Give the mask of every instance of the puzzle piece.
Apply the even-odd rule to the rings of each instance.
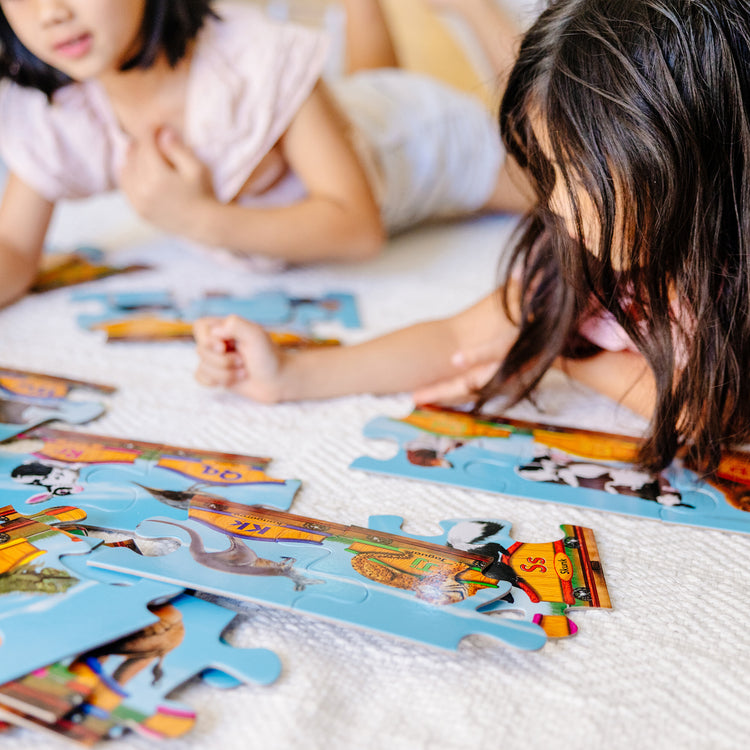
[[[40,293],[72,285],[79,284],[115,275],[143,270],[149,270],[151,266],[140,264],[133,264],[125,266],[112,266],[104,263],[105,255],[101,249],[87,246],[80,246],[71,252],[61,253],[46,253],[42,260],[42,268],[38,274],[31,289],[31,293]]]
[[[154,620],[144,607],[150,601],[175,597],[183,589],[149,581],[135,581],[130,585],[111,586],[91,579],[77,576],[66,567],[61,557],[90,552],[100,541],[77,538],[35,518],[20,515],[10,505],[0,508],[0,647],[0,685],[107,641],[137,630]],[[71,514],[80,521],[78,509],[66,509],[54,515],[63,520]],[[65,633],[65,639],[58,638],[59,633]]]
[[[351,468],[518,496],[698,526],[750,533],[750,455],[740,452],[726,454],[716,475],[702,479],[679,459],[658,475],[641,470],[636,465],[640,439],[621,435],[528,422],[503,417],[473,416],[467,413],[434,407],[421,407],[404,419],[376,418],[365,426],[364,434],[370,438],[395,440],[399,449],[391,458],[380,460],[365,456],[355,459]]]
[[[102,738],[114,736],[125,726],[151,738],[174,738],[182,735],[192,727],[195,717],[194,710],[165,698],[188,680],[210,669],[230,677],[234,684],[252,683],[266,685],[276,680],[282,667],[277,656],[268,650],[235,648],[221,640],[221,634],[236,614],[220,606],[185,594],[166,604],[150,608],[159,619],[155,624],[88,652],[74,661],[69,670],[81,679],[95,684],[87,701],[72,714],[46,727],[32,721],[35,727],[90,745]]]
[[[94,303],[100,306],[101,311],[95,314],[82,314],[77,317],[77,324],[84,328],[90,329],[103,322],[126,315],[135,315],[141,316],[150,313],[158,313],[162,319],[176,319],[180,318],[180,312],[171,292],[164,290],[146,290],[103,293],[81,292],[75,292],[71,297],[74,302]]]
[[[320,298],[311,298],[290,296],[280,290],[262,292],[248,298],[219,294],[208,295],[203,299],[191,304],[184,315],[187,320],[195,320],[201,317],[210,316],[223,317],[234,314],[267,326],[284,326],[291,330],[306,331],[315,323],[336,321],[348,328],[357,328],[361,327],[355,299],[351,294],[341,293],[330,293]]]
[[[38,669],[29,674],[0,686],[0,708],[10,709],[12,713],[32,718],[45,723],[55,723],[77,708],[88,699],[98,680],[85,680],[69,670],[66,664],[60,662]]]
[[[0,489],[16,506],[37,505],[42,508],[59,500],[60,496],[75,496],[75,504],[86,512],[88,526],[132,532],[140,521],[152,515],[170,515],[177,519],[186,518],[190,499],[200,495],[207,503],[213,498],[227,498],[284,508],[288,508],[300,484],[299,480],[283,480],[272,477],[265,471],[272,459],[182,448],[159,444],[41,428],[22,434],[15,440],[0,447]]]
[[[39,373],[0,368],[0,442],[7,440],[19,433],[49,421],[58,420],[74,424],[83,424],[96,418],[104,412],[104,405],[100,402],[70,400],[71,393],[82,391],[90,391],[102,394],[111,394],[115,389],[109,386],[68,379]]]
[[[181,309],[170,292],[164,290],[102,294],[80,293],[74,295],[74,300],[81,302],[95,302],[101,307],[97,314],[81,314],[77,320],[79,325],[90,330],[104,330],[108,341],[136,340],[143,341],[193,339],[192,322],[200,317],[236,314],[266,327],[277,345],[286,348],[339,345],[337,339],[321,339],[309,334],[315,323],[336,321],[348,328],[361,327],[354,296],[343,293],[331,293],[319,298],[306,298],[292,297],[281,291],[266,291],[246,298],[217,293],[209,294]]]
[[[167,526],[183,546],[161,557],[142,557],[120,549],[99,549],[86,559],[90,566],[166,581],[202,591],[311,613],[341,623],[350,624],[445,648],[456,648],[462,638],[473,633],[485,633],[516,647],[527,649],[540,648],[547,639],[543,629],[533,622],[493,618],[476,611],[508,595],[512,583],[487,573],[496,558],[409,537],[303,517],[279,511],[224,501],[203,506],[199,503],[191,505],[189,521],[176,523],[168,519],[152,519],[139,527],[139,534],[163,536]]]
[[[545,543],[519,543],[510,536],[510,524],[501,520],[460,519],[440,522],[443,534],[433,537],[406,535],[411,538],[494,557],[494,562],[484,573],[498,576],[512,584],[510,590],[502,598],[496,598],[478,609],[482,613],[522,612],[526,620],[539,624],[551,638],[574,634],[578,627],[565,615],[568,609],[586,607],[610,608],[611,604],[593,532],[589,529],[570,525],[560,525],[564,535],[561,540]],[[402,529],[403,519],[397,516],[374,516],[369,519],[369,526],[387,534],[404,534]]]

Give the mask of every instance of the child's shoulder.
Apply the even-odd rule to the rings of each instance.
[[[71,83],[55,92],[50,102],[42,91],[5,81],[0,84],[0,157],[11,170],[49,200],[84,197],[109,188],[106,175],[95,156],[104,152],[107,137],[92,90],[84,84]]]
[[[319,30],[272,19],[260,8],[254,4],[232,0],[215,3],[214,9],[218,18],[209,18],[199,36],[198,49],[210,48],[235,64],[245,61],[257,61],[285,54],[292,54],[298,46],[303,53],[327,46],[327,36]]]

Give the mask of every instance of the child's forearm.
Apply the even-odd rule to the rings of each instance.
[[[11,172],[8,177],[0,208],[0,306],[4,306],[22,296],[31,286],[38,272],[46,233],[54,210],[54,204],[41,197],[35,190],[27,185]]]
[[[20,298],[28,291],[37,275],[38,267],[38,260],[0,245],[0,307],[4,307]]]
[[[586,359],[561,359],[556,363],[557,367],[576,380],[605,395],[644,417],[651,418],[656,402],[656,391],[654,378],[652,372],[640,354],[626,351],[616,352],[605,351]]]
[[[360,393],[382,395],[410,391],[455,374],[455,367],[450,363],[457,344],[450,332],[450,321],[437,320],[413,325],[357,345],[333,348],[311,349],[283,354],[280,400],[284,401],[329,398]]]
[[[214,200],[203,201],[187,220],[187,232],[192,239],[207,245],[224,247],[240,253],[269,255],[295,263],[342,259],[357,260],[375,256],[385,242],[385,234],[378,212],[358,212],[327,198],[311,197],[297,203],[279,207],[247,207],[237,204],[222,204]]]
[[[486,297],[471,307],[451,317],[418,323],[355,346],[327,349],[309,350],[285,355],[281,400],[325,398],[358,393],[384,394],[414,391],[459,375],[464,368],[456,359],[457,352],[491,344],[499,351],[505,352],[517,334],[516,326],[503,315],[497,296],[493,294]]]

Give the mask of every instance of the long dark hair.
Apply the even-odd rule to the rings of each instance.
[[[171,66],[175,66],[185,54],[189,43],[197,34],[207,16],[215,15],[211,7],[213,0],[147,0],[139,36],[141,43],[140,49],[122,65],[122,70],[150,67],[163,50]],[[50,96],[59,88],[71,82],[69,77],[40,60],[21,43],[8,23],[3,11],[0,8],[0,79],[9,78],[20,85],[39,89]]]
[[[525,36],[501,105],[500,128],[507,150],[525,170],[536,190],[537,204],[523,222],[511,263],[521,272],[522,301],[518,337],[497,374],[480,395],[479,404],[502,392],[514,401],[529,395],[557,356],[590,356],[575,332],[595,302],[611,312],[636,345],[653,372],[657,394],[655,413],[640,456],[643,466],[661,470],[683,447],[696,464],[709,471],[717,466],[722,448],[750,436],[750,154],[750,8],[749,0],[554,0]],[[578,237],[574,240],[550,206],[556,167],[574,211]],[[599,219],[597,247],[585,247],[581,202],[590,203]]]

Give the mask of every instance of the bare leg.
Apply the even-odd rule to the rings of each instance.
[[[429,5],[436,9],[448,10],[457,14],[465,20],[476,37],[489,61],[500,80],[504,83],[516,56],[521,36],[521,30],[514,19],[493,0],[427,0]]]
[[[386,67],[398,67],[399,63],[388,25],[378,0],[343,0],[346,16],[346,32],[347,72],[352,73],[359,70]]]

